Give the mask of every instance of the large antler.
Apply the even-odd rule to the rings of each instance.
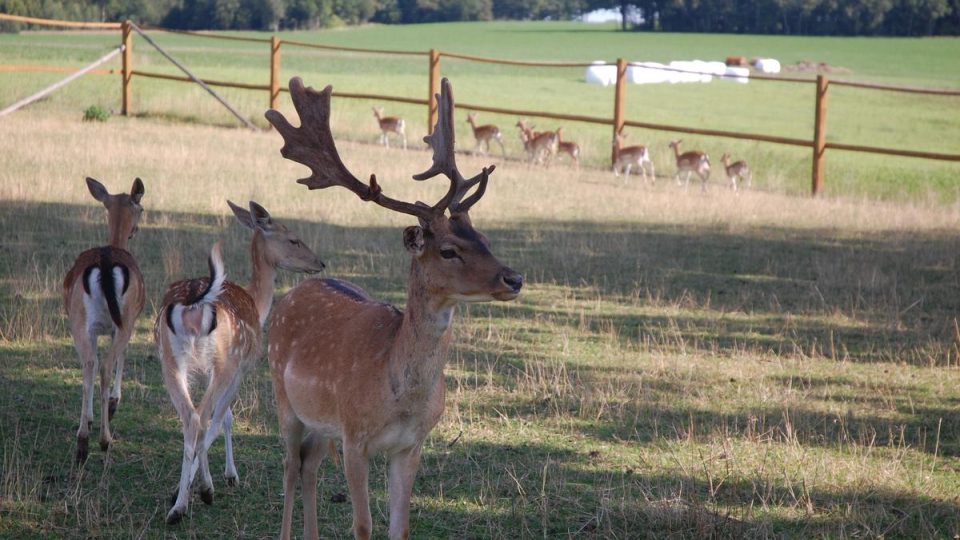
[[[372,201],[388,209],[416,216],[428,221],[433,217],[436,208],[395,200],[384,195],[373,173],[370,177],[369,185],[362,183],[345,167],[339,155],[329,126],[331,86],[327,86],[321,93],[310,87],[305,87],[300,76],[290,79],[289,90],[301,124],[299,128],[293,127],[281,113],[271,108],[265,114],[266,119],[274,126],[285,140],[280,153],[286,158],[311,168],[312,176],[296,180],[310,189],[321,189],[333,186],[341,186],[350,190],[366,201]]]
[[[495,168],[494,164],[481,170],[483,171],[469,180],[464,179],[456,165],[454,144],[455,140],[453,117],[454,104],[451,86],[448,79],[443,78],[441,82],[441,93],[437,96],[438,104],[438,120],[432,134],[422,139],[433,148],[433,164],[427,171],[413,176],[414,180],[425,180],[442,173],[450,180],[451,185],[446,195],[433,207],[434,211],[442,212],[448,208],[453,212],[465,213],[470,207],[480,199],[485,191],[489,176]],[[479,186],[474,194],[466,200],[462,200],[463,196],[479,182]]]

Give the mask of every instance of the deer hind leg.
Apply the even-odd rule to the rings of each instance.
[[[214,489],[212,478],[209,468],[208,452],[219,433],[241,381],[240,370],[235,367],[229,367],[219,372],[214,372],[211,376],[210,384],[200,404],[199,414],[205,429],[201,431],[202,437],[196,458],[199,463],[200,477],[202,482],[200,495],[204,503],[209,505],[213,503]],[[231,451],[226,457],[226,470],[233,470],[235,475],[236,469]]]
[[[201,417],[197,412],[189,395],[189,389],[186,373],[180,369],[167,367],[178,365],[170,351],[162,351],[164,368],[164,381],[171,399],[181,420],[184,443],[180,478],[177,491],[170,510],[166,517],[166,524],[171,525],[179,523],[186,512],[189,502],[190,486],[197,467],[196,453],[198,440],[202,430]]]
[[[305,540],[319,538],[317,519],[317,485],[318,469],[322,461],[324,453],[329,447],[330,441],[323,438],[312,435],[304,439],[300,447],[301,469],[301,484],[303,507],[303,519],[304,531],[303,536]]]
[[[124,362],[124,354],[133,332],[133,321],[131,321],[122,329],[115,328],[111,343],[106,355],[105,360],[100,367],[102,403],[101,420],[100,446],[102,450],[106,450],[112,442],[110,423],[116,411],[120,400]]]
[[[505,161],[506,155],[505,148],[500,137],[499,136],[495,139],[498,144],[501,150],[502,157]]]
[[[372,519],[369,506],[368,481],[369,477],[369,466],[367,454],[362,448],[345,440],[343,449],[344,457],[344,467],[351,499],[353,514],[353,527],[354,535],[357,540],[367,540],[371,537],[372,529]]]
[[[83,384],[81,410],[79,428],[77,432],[77,445],[75,460],[78,465],[86,461],[89,451],[89,435],[93,419],[93,400],[95,377],[98,362],[97,351],[97,337],[94,332],[87,330],[83,321],[79,321],[73,324],[72,332],[81,367]]]
[[[390,516],[389,539],[394,540],[401,539],[406,540],[409,536],[409,510],[414,480],[419,466],[421,448],[418,444],[415,448],[391,456],[389,464],[389,477],[388,484]]]

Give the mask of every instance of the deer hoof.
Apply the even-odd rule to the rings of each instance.
[[[111,440],[101,439],[99,443],[101,451],[105,452],[109,449],[111,445]]]
[[[87,437],[77,437],[77,448],[76,452],[75,459],[77,465],[82,465],[87,460],[89,451],[88,448],[89,445]]]
[[[234,487],[238,485],[238,481],[237,477],[233,476],[229,476],[225,478],[227,485],[231,487]]]
[[[119,400],[120,399],[111,397],[108,402],[108,420],[112,421],[117,409]]]
[[[166,521],[167,525],[175,525],[181,522],[184,513],[179,509],[174,508],[167,514]]]
[[[212,488],[205,488],[200,493],[201,500],[207,505],[213,505],[214,493]]]

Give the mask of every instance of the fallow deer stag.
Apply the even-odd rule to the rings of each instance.
[[[675,175],[678,185],[683,185],[688,186],[690,177],[695,172],[701,180],[701,191],[705,191],[707,182],[710,174],[710,164],[708,155],[701,151],[689,151],[681,154],[680,147],[683,139],[679,139],[670,142],[668,146],[674,150],[677,170]],[[681,172],[686,172],[685,184],[681,182],[680,177]]]
[[[579,170],[580,164],[579,160],[581,151],[579,146],[576,142],[563,140],[562,134],[563,128],[559,127],[556,131],[557,141],[558,144],[557,149],[558,154],[565,154],[569,155],[574,163],[577,170]]]
[[[625,182],[628,178],[631,170],[634,165],[639,169],[645,183],[647,180],[647,173],[645,164],[649,165],[651,178],[651,183],[655,183],[656,179],[654,164],[650,158],[648,147],[642,145],[638,145],[623,147],[622,145],[626,135],[618,132],[614,137],[613,144],[614,158],[613,171],[618,177],[620,170],[624,170]]]
[[[402,141],[402,146],[405,151],[407,148],[407,140],[405,134],[405,122],[402,118],[393,116],[383,116],[383,107],[373,107],[374,116],[376,117],[381,133],[380,143],[389,148],[389,140],[388,135],[393,132],[400,137]]]
[[[213,503],[213,484],[209,469],[207,452],[222,428],[225,441],[225,477],[228,484],[235,485],[238,477],[233,457],[231,404],[244,374],[261,355],[261,332],[273,301],[274,283],[277,267],[298,272],[317,273],[325,266],[306,245],[283,225],[275,221],[263,207],[251,201],[248,211],[227,201],[239,222],[254,231],[251,244],[252,276],[246,289],[226,280],[219,242],[211,251],[209,262],[210,277],[176,282],[168,288],[155,323],[154,336],[159,349],[164,384],[182,423],[184,446],[180,481],[166,518],[168,524],[177,524],[187,511],[191,485],[199,467],[202,482],[201,499],[207,504]],[[190,395],[190,377],[198,372],[208,376],[208,384],[199,406],[195,407]]]
[[[104,186],[96,180],[88,177],[86,182],[91,195],[105,206],[108,212],[110,245],[87,250],[80,254],[65,277],[63,285],[64,304],[76,350],[82,367],[83,387],[80,421],[77,437],[76,463],[83,463],[88,457],[89,434],[93,420],[93,397],[95,373],[99,363],[101,415],[100,446],[105,452],[112,442],[110,423],[120,401],[125,350],[134,330],[135,321],[145,305],[145,289],[143,279],[135,258],[127,249],[128,241],[136,234],[143,209],[140,202],[144,194],[144,187],[140,178],[135,179],[129,194],[109,194]],[[98,361],[98,336],[112,335],[112,341],[102,362]]]
[[[483,154],[489,153],[490,149],[490,141],[495,140],[501,148],[502,155],[504,159],[506,158],[505,149],[502,140],[502,135],[500,129],[494,124],[476,125],[477,113],[469,113],[467,117],[467,121],[470,125],[473,131],[474,136],[476,140],[475,152],[479,153],[481,150],[481,144],[486,143],[486,152]]]
[[[746,161],[741,160],[731,163],[731,157],[729,153],[724,153],[721,158],[727,177],[731,182],[731,186],[734,192],[738,190],[738,179],[741,184],[745,178],[747,182],[747,187],[750,187],[752,183],[752,173]]]
[[[353,509],[354,537],[366,540],[373,533],[368,494],[368,459],[376,453],[385,453],[389,460],[389,537],[408,538],[410,499],[424,439],[439,420],[444,407],[444,368],[452,332],[451,321],[457,302],[509,301],[519,296],[523,276],[502,264],[491,252],[487,238],[473,227],[468,211],[483,196],[493,165],[467,181],[457,169],[454,152],[453,99],[449,81],[442,79],[437,124],[433,134],[424,139],[433,149],[433,166],[412,178],[423,181],[442,173],[451,181],[445,196],[432,206],[387,198],[372,174],[368,186],[357,179],[341,161],[329,127],[331,86],[319,93],[293,77],[289,90],[302,125],[295,129],[281,113],[271,109],[265,115],[285,140],[281,155],[309,167],[313,175],[297,181],[314,190],[338,185],[386,209],[417,217],[419,225],[405,228],[402,241],[411,258],[405,313],[375,299],[351,283],[333,279],[304,281],[279,301],[268,327],[268,355],[286,453],[284,464],[284,505],[281,538],[290,538],[296,483],[302,483],[304,538],[317,538],[317,467],[333,440],[342,440],[345,472]],[[476,185],[476,189],[467,199],[463,197]]]

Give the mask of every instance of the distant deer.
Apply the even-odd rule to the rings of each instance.
[[[405,313],[375,299],[352,283],[333,279],[303,281],[279,301],[268,327],[269,359],[280,425],[285,444],[282,539],[290,539],[297,482],[302,486],[304,539],[317,539],[317,469],[332,440],[342,440],[345,473],[352,504],[354,537],[366,540],[373,534],[368,492],[369,458],[383,452],[389,460],[389,536],[392,540],[409,537],[409,506],[423,443],[443,413],[445,388],[444,369],[451,337],[453,312],[459,302],[508,301],[519,296],[523,276],[502,264],[491,252],[490,241],[473,227],[468,211],[484,195],[492,165],[468,181],[458,171],[454,151],[453,99],[449,82],[443,78],[438,103],[438,122],[432,134],[424,139],[433,148],[433,165],[413,179],[425,180],[442,173],[450,180],[448,192],[433,206],[396,200],[384,195],[373,174],[368,185],[358,180],[342,163],[329,127],[331,86],[319,93],[294,77],[288,88],[300,117],[300,128],[294,128],[279,111],[269,110],[266,117],[284,139],[281,155],[311,168],[312,176],[297,181],[314,190],[338,185],[386,209],[417,217],[419,225],[405,228],[402,241],[411,258]]]
[[[238,221],[254,231],[251,246],[252,275],[250,284],[244,288],[226,280],[219,243],[212,248],[209,261],[210,277],[175,282],[169,287],[163,299],[154,329],[165,386],[182,423],[184,447],[179,485],[166,518],[168,524],[177,524],[186,512],[190,496],[190,488],[199,467],[201,475],[201,500],[212,505],[214,489],[209,467],[207,452],[222,428],[225,441],[225,477],[228,484],[234,485],[239,479],[233,457],[231,405],[244,373],[250,370],[261,354],[261,332],[273,301],[274,285],[277,267],[299,272],[314,273],[321,271],[325,266],[306,245],[283,225],[275,221],[263,207],[251,200],[248,211],[227,201]],[[207,388],[197,408],[190,397],[190,377],[199,373],[208,376]]]
[[[577,170],[579,170],[580,164],[579,160],[581,151],[579,146],[576,142],[570,141],[564,141],[562,135],[563,128],[559,127],[556,131],[557,143],[558,143],[557,150],[558,154],[565,154],[569,155],[574,163]]]
[[[516,126],[521,130],[521,139],[528,156],[528,162],[548,165],[552,157],[557,153],[559,144],[558,134],[554,131],[538,132],[533,131],[532,126],[528,126],[525,121],[521,119],[517,122]]]
[[[622,146],[623,141],[626,137],[626,134],[617,133],[614,137],[613,144],[614,158],[613,171],[618,177],[620,170],[624,170],[625,182],[628,178],[631,170],[634,165],[638,168],[644,181],[647,182],[647,172],[644,164],[649,165],[651,179],[651,183],[655,183],[656,178],[654,165],[650,157],[648,147],[641,145],[637,145],[626,147]]]
[[[674,150],[677,170],[675,176],[679,185],[683,185],[680,179],[681,172],[687,172],[685,183],[688,187],[690,176],[695,172],[701,180],[701,191],[705,191],[707,182],[710,174],[710,164],[708,155],[701,151],[691,151],[680,153],[681,138],[670,142],[668,146]]]
[[[110,240],[109,245],[90,249],[81,253],[66,275],[63,284],[64,304],[76,350],[81,364],[83,383],[82,402],[75,460],[80,465],[88,458],[89,433],[93,422],[93,394],[95,373],[98,363],[98,336],[111,334],[111,343],[103,360],[99,362],[101,415],[100,448],[105,452],[112,442],[110,423],[120,402],[125,350],[134,331],[135,323],[145,304],[145,289],[142,275],[135,259],[127,249],[128,241],[136,234],[143,209],[140,203],[145,192],[141,178],[134,179],[130,193],[109,194],[104,186],[94,178],[86,177],[87,187],[92,196],[106,207]]]
[[[407,150],[407,140],[405,134],[405,122],[402,118],[394,116],[383,116],[383,107],[373,107],[374,115],[378,122],[381,132],[380,143],[389,148],[389,140],[388,135],[393,132],[401,138],[403,149]]]
[[[490,124],[477,126],[476,121],[477,113],[469,113],[467,117],[467,121],[470,125],[473,131],[474,136],[476,140],[475,152],[480,153],[482,143],[486,143],[486,153],[489,153],[491,140],[495,140],[500,146],[503,158],[506,159],[505,149],[502,140],[502,135],[500,130],[496,125]]]
[[[738,191],[738,179],[741,183],[746,179],[748,189],[752,183],[752,173],[746,161],[739,160],[730,164],[731,157],[729,153],[724,153],[721,158],[721,162],[723,163],[727,177],[731,182],[731,186],[734,191]]]

